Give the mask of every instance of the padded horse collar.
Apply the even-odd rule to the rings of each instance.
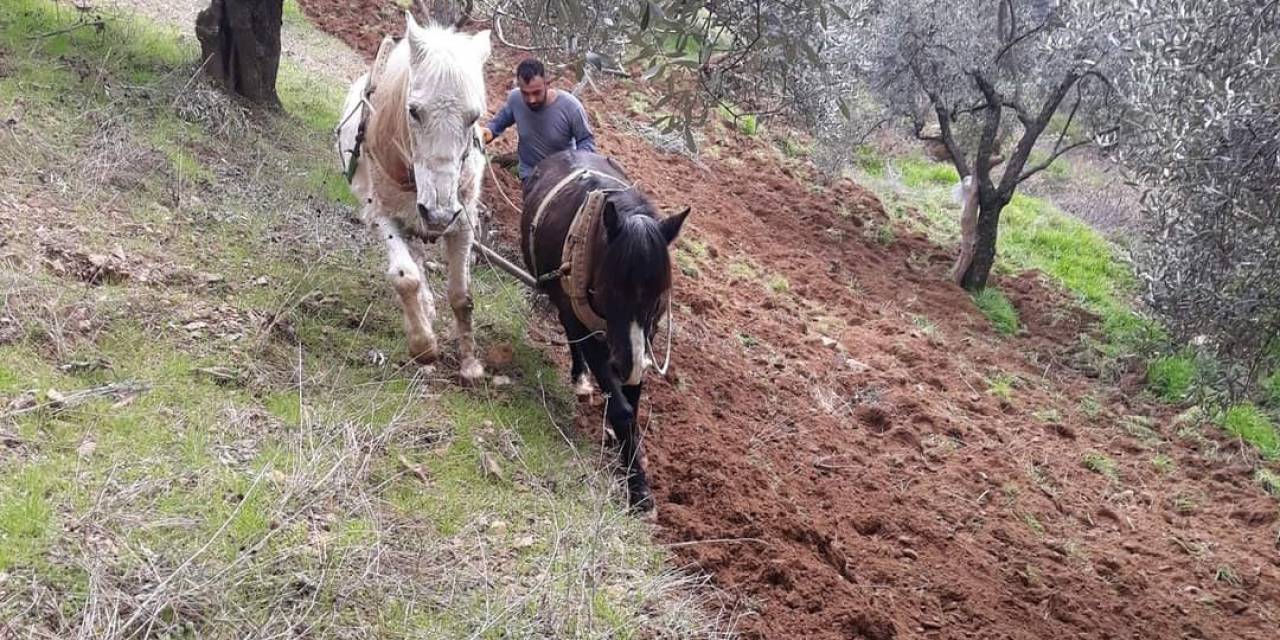
[[[570,173],[556,183],[539,204],[534,216],[527,239],[531,266],[536,270],[538,265],[536,254],[536,233],[550,202],[567,186],[575,181],[593,177],[605,178],[619,184],[620,188],[591,190],[576,211],[568,233],[565,238],[562,253],[562,264],[559,268],[544,274],[534,274],[540,286],[567,276],[570,284],[564,288],[570,299],[575,315],[592,332],[603,332],[606,327],[605,319],[596,312],[590,302],[590,280],[592,272],[588,264],[588,254],[594,232],[598,226],[608,193],[630,189],[632,185],[612,175],[585,168],[580,168]]]

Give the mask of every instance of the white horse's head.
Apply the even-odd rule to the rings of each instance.
[[[416,185],[417,210],[429,230],[441,232],[461,216],[463,204],[459,200],[459,182],[469,153],[481,153],[473,148],[476,122],[486,109],[486,99],[483,66],[491,53],[490,32],[486,30],[472,35],[433,25],[421,26],[407,13],[406,35],[410,48],[410,64],[405,97],[405,112],[411,147],[412,174]]]

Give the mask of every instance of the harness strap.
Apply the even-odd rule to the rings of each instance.
[[[580,168],[571,172],[555,184],[539,204],[534,216],[527,239],[531,266],[535,271],[538,265],[535,248],[535,240],[538,227],[551,201],[567,186],[575,181],[593,176],[607,179],[619,185],[619,188],[597,189],[590,191],[576,211],[562,249],[562,266],[544,274],[535,274],[539,287],[568,276],[568,285],[564,288],[570,299],[574,311],[579,320],[593,332],[603,332],[606,327],[605,319],[596,312],[590,301],[590,279],[593,273],[588,264],[588,254],[591,244],[590,240],[598,227],[608,193],[630,189],[632,185],[612,175],[585,168]]]
[[[381,42],[373,64],[370,71],[363,96],[360,105],[360,118],[354,143],[350,156],[347,162],[344,175],[348,183],[352,182],[357,171],[370,113],[372,109],[370,99],[375,91],[395,42],[390,36],[385,36]]]
[[[590,301],[590,281],[594,271],[588,267],[588,254],[595,231],[599,226],[607,192],[596,190],[589,193],[583,204],[576,214],[565,242],[563,253],[568,257],[567,264],[569,285],[566,289],[576,316],[591,332],[604,331],[607,325],[605,319],[596,312]]]
[[[580,168],[571,172],[555,184],[539,204],[531,223],[529,234],[526,240],[532,269],[536,271],[538,267],[535,246],[535,241],[537,230],[551,201],[567,186],[574,181],[590,176],[594,176],[609,179],[622,186],[623,190],[631,188],[629,184],[614,176],[586,168]],[[547,277],[557,273],[555,277],[550,277],[548,281],[556,279],[562,275],[555,270],[544,275],[534,274],[541,281],[543,277]],[[575,221],[582,211],[581,206],[575,214]],[[558,271],[564,271],[563,267]],[[613,191],[618,189],[606,190]]]

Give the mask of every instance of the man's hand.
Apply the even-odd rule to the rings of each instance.
[[[485,127],[481,127],[481,134],[483,142],[486,144],[490,143],[494,138],[493,134],[490,129]]]

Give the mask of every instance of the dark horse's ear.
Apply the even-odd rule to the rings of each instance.
[[[613,242],[621,232],[622,224],[622,220],[614,204],[611,200],[606,199],[603,210],[603,221],[605,228],[608,242]]]
[[[661,230],[668,244],[672,243],[677,237],[685,220],[690,212],[690,208],[686,207],[681,213],[664,219],[660,224]]]

